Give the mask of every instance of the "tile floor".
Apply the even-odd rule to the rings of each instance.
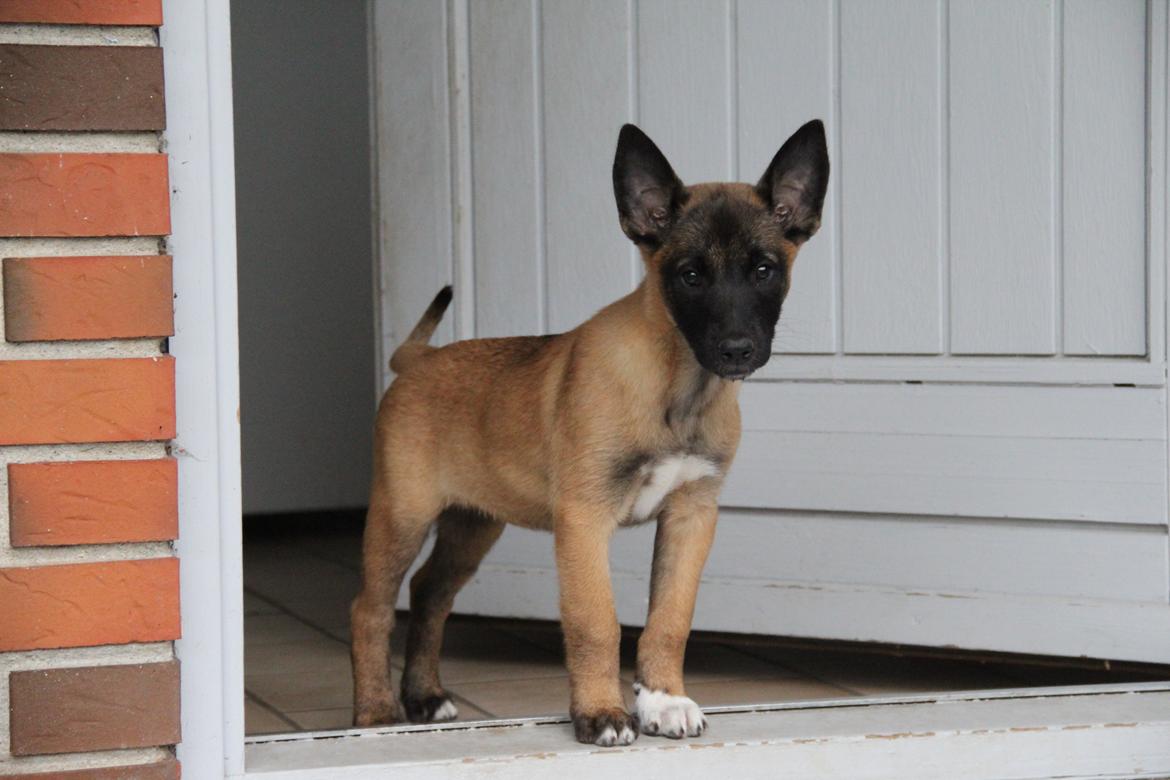
[[[252,734],[350,727],[352,687],[348,643],[348,602],[357,591],[361,520],[355,515],[335,516],[327,533],[296,522],[282,528],[276,519],[244,526],[246,732]],[[973,659],[897,654],[897,648],[695,633],[687,651],[687,693],[706,706],[887,694],[1155,679],[1158,675],[1148,669],[1111,671],[1036,664],[1008,658]],[[561,656],[559,627],[552,623],[452,617],[446,632],[441,669],[444,684],[457,700],[461,720],[563,714],[567,707],[568,683]],[[631,683],[637,630],[625,631],[622,647],[622,676]],[[393,661],[400,661],[405,632],[395,631]]]

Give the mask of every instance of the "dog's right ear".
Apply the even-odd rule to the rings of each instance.
[[[685,188],[662,153],[649,137],[633,124],[626,124],[621,128],[613,168],[613,180],[620,224],[626,235],[638,245],[653,249],[660,245],[665,234],[674,222],[686,198]]]

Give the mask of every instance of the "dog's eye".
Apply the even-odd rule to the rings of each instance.
[[[681,278],[686,285],[693,287],[698,287],[702,280],[701,276],[695,269],[687,269],[680,274]]]
[[[770,265],[765,263],[760,263],[754,270],[755,279],[759,282],[764,282],[771,278],[774,272],[774,268]]]

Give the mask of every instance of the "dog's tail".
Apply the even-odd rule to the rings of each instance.
[[[432,349],[428,343],[453,298],[452,286],[448,285],[440,290],[407,338],[395,351],[390,360],[390,369],[396,373],[401,373],[419,357]]]

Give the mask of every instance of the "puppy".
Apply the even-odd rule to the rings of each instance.
[[[656,145],[633,124],[621,129],[612,173],[620,226],[641,251],[646,275],[638,288],[568,333],[537,337],[475,339],[437,348],[427,345],[453,294],[442,289],[389,364],[398,376],[380,403],[370,504],[363,542],[362,589],[351,607],[356,726],[454,719],[457,707],[439,682],[438,663],[443,628],[456,596],[508,524],[554,532],[567,665],[571,682],[570,714],[578,741],[606,746],[630,744],[640,732],[676,738],[702,734],[707,721],[683,688],[683,661],[699,580],[715,530],[718,494],[740,440],[739,382],[766,363],[797,251],[818,229],[830,170],[823,125],[812,120],[785,141],[757,185],[726,183],[684,186]],[[657,522],[648,618],[638,643],[635,715],[623,706],[619,677],[619,633],[608,568],[608,541],[617,527]],[[400,700],[391,686],[388,640],[401,581],[434,524],[438,530],[432,554],[410,582],[410,619]]]

